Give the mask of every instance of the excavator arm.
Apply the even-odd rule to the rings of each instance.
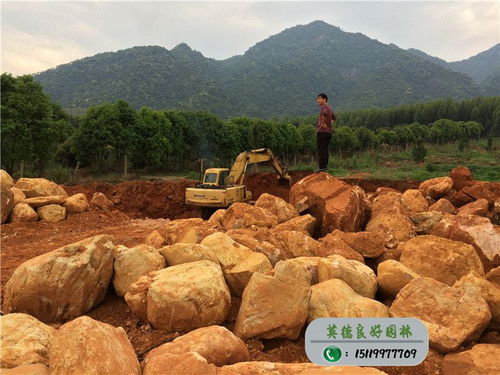
[[[246,170],[249,164],[260,163],[267,163],[271,165],[280,179],[290,181],[290,177],[285,168],[274,155],[270,149],[266,148],[259,149],[246,151],[239,154],[232,166],[228,176],[225,180],[225,185],[243,185],[243,181],[245,176]]]

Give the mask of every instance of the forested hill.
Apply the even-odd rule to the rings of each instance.
[[[451,71],[393,45],[386,45],[359,33],[349,33],[321,21],[316,21],[307,25],[292,27],[253,46],[243,55],[220,61],[206,58],[183,43],[171,50],[156,46],[138,47],[120,51],[100,54],[72,62],[44,72],[34,77],[43,84],[46,93],[68,110],[81,109],[108,101],[123,99],[136,108],[146,106],[158,109],[192,109],[209,111],[224,117],[245,116],[268,117],[306,115],[316,111],[315,96],[322,91],[328,93],[335,109],[347,109],[388,106],[446,97],[467,98],[481,94],[480,87],[464,74]]]

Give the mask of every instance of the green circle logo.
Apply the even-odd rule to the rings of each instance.
[[[325,348],[323,352],[323,356],[327,362],[336,362],[341,358],[342,354],[342,353],[341,349],[335,346],[330,346],[326,348]]]

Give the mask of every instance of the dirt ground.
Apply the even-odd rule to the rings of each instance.
[[[55,223],[44,222],[5,224],[1,226],[1,274],[2,296],[4,286],[16,268],[23,262],[31,258],[85,238],[99,234],[110,234],[114,236],[114,243],[130,247],[142,243],[148,234],[153,230],[163,226],[168,219],[172,219],[201,216],[199,209],[184,205],[184,192],[186,187],[192,186],[197,182],[180,179],[181,180],[131,181],[117,184],[97,183],[65,187],[68,194],[83,193],[90,199],[95,191],[102,192],[115,203],[114,210],[108,211],[91,210],[84,213],[71,216],[63,222]],[[151,349],[173,339],[182,333],[157,330],[133,316],[124,300],[116,296],[111,286],[103,302],[87,314],[95,319],[124,328],[140,360]],[[304,349],[304,335],[297,340],[263,340],[253,339],[246,342],[250,350],[252,360],[264,360],[278,362],[308,362]],[[270,172],[247,176],[246,183],[256,199],[265,191],[288,200],[289,187],[278,184],[275,175]],[[390,374],[433,374],[440,374],[441,355],[431,352],[426,361],[414,368],[380,368]],[[386,186],[402,191],[419,186],[417,181],[393,181],[352,179],[345,182],[359,185],[368,192],[375,191],[377,187]],[[239,308],[240,300],[233,297],[231,313],[226,326],[231,329]],[[498,333],[494,332],[483,336],[485,342],[499,342]],[[309,173],[292,173],[293,180],[297,181]]]

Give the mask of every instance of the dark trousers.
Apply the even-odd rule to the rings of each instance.
[[[319,169],[326,169],[328,164],[329,154],[329,145],[332,135],[331,133],[323,132],[317,132],[317,139],[318,159]]]

